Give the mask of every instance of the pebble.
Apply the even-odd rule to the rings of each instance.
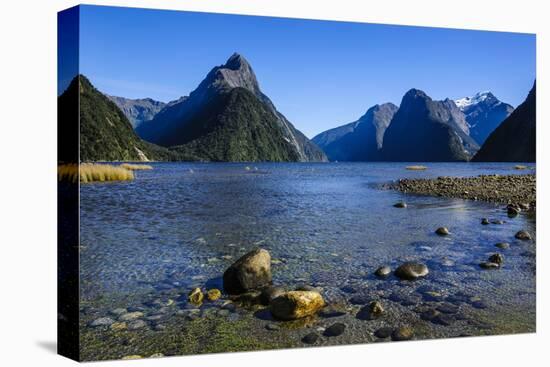
[[[141,320],[135,320],[131,322],[127,325],[127,326],[129,330],[136,330],[144,327],[147,325],[145,321]]]
[[[498,263],[490,262],[483,262],[479,264],[480,267],[487,270],[491,270],[500,268],[500,266]]]
[[[126,308],[117,308],[111,311],[111,313],[112,315],[119,316],[123,314],[128,312]]]
[[[127,329],[127,325],[126,322],[115,322],[110,326],[111,330],[115,331],[119,331]]]
[[[401,327],[397,329],[396,329],[392,332],[391,339],[394,341],[404,341],[412,339],[414,336],[414,332],[412,328],[408,327]]]
[[[497,243],[495,246],[498,248],[502,249],[506,249],[510,248],[510,244],[505,242],[501,242],[503,243]]]
[[[319,338],[319,334],[315,333],[317,332],[312,332],[310,333],[309,333],[302,338],[302,342],[306,343],[307,344],[314,344]]]
[[[207,291],[207,299],[210,301],[214,301],[220,298],[221,296],[221,292],[219,289],[215,289],[215,288]]]
[[[489,263],[490,262],[495,263],[499,265],[502,265],[504,261],[504,257],[503,255],[499,253],[496,253],[492,255],[488,258]]]
[[[414,280],[426,276],[429,272],[428,268],[425,264],[412,262],[406,262],[399,266],[395,271],[396,276],[402,279],[409,280]]]
[[[374,335],[378,338],[384,339],[390,337],[393,331],[393,329],[389,327],[384,327],[377,329],[374,333]]]
[[[325,329],[324,335],[328,337],[335,337],[341,335],[345,331],[346,327],[346,325],[342,323],[336,323],[332,325]]]
[[[482,218],[481,223],[483,225],[489,225],[490,223],[488,218]]]
[[[131,312],[123,314],[119,317],[119,321],[130,321],[138,319],[144,316],[144,313],[140,311],[134,311],[136,312]]]
[[[89,326],[93,327],[108,326],[112,325],[115,321],[112,319],[108,317],[103,317],[90,322]]]
[[[265,326],[266,329],[272,331],[276,331],[280,330],[280,326],[275,324],[270,323]]]

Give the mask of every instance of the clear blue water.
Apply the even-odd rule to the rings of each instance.
[[[220,286],[221,273],[238,257],[258,246],[268,249],[282,263],[273,265],[274,282],[290,286],[305,283],[322,287],[329,302],[344,302],[348,295],[342,289],[347,285],[368,284],[369,292],[387,293],[401,288],[396,280],[376,280],[371,274],[378,266],[387,264],[393,267],[406,260],[424,261],[430,268],[430,275],[422,284],[442,288],[449,294],[465,291],[482,297],[491,312],[523,311],[535,315],[535,244],[514,240],[515,232],[523,228],[536,235],[535,219],[522,215],[510,220],[501,205],[453,199],[409,195],[377,188],[378,184],[405,177],[474,176],[481,174],[507,174],[528,173],[533,171],[514,171],[513,164],[461,163],[429,163],[427,171],[406,171],[407,163],[332,163],[328,164],[222,163],[156,163],[152,171],[139,171],[133,182],[89,184],[81,186],[81,299],[93,303],[95,299],[129,295],[149,294],[175,287],[183,288],[207,284]],[[509,242],[513,246],[505,252],[505,266],[498,271],[482,271],[477,265],[497,250],[493,245],[498,242]],[[480,226],[481,217],[505,220],[505,225]],[[438,226],[447,226],[453,234],[442,239],[433,233]],[[402,199],[408,203],[408,209],[396,209],[392,205]]]

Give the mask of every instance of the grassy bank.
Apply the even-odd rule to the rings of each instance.
[[[132,171],[123,167],[104,164],[96,164],[84,163],[80,165],[74,164],[67,164],[58,166],[58,180],[61,181],[75,183],[79,182],[84,183],[98,182],[115,181],[125,181],[134,179],[134,175]]]

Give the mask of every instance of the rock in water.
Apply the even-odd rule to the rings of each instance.
[[[218,289],[211,289],[207,291],[207,299],[210,301],[214,301],[220,298],[221,296],[221,291]]]
[[[437,234],[441,236],[444,236],[449,234],[450,233],[448,229],[445,227],[440,227],[434,232]]]
[[[403,341],[412,339],[414,336],[414,331],[409,327],[402,327],[393,331],[391,337],[393,341]]]
[[[391,271],[391,268],[388,266],[381,266],[375,271],[375,275],[381,278],[384,278],[390,275]]]
[[[369,304],[369,310],[372,316],[377,316],[381,315],[384,311],[384,309],[382,305],[379,301],[374,301]]]
[[[203,302],[204,296],[200,288],[194,288],[188,295],[188,299],[191,303],[195,304],[199,304]]]
[[[410,262],[406,262],[398,267],[395,271],[395,275],[400,278],[407,280],[414,280],[426,276],[429,272],[428,268],[425,264],[419,263]]]
[[[313,291],[289,291],[271,301],[271,312],[274,317],[281,320],[293,320],[298,319],[315,314],[326,305],[320,293]]]
[[[492,262],[483,262],[478,265],[481,267],[481,268],[489,270],[493,269],[497,269],[501,266],[499,264]]]
[[[224,289],[231,294],[238,294],[243,293],[249,290],[257,289],[266,286],[270,284],[272,280],[271,267],[271,257],[268,251],[264,249],[257,249],[248,253],[239,259],[227,269],[223,275],[223,279]]]
[[[502,249],[506,249],[510,248],[510,244],[508,243],[502,242],[504,243],[497,243],[495,246],[498,248]]]
[[[481,223],[483,225],[489,225],[490,223],[488,219],[489,218],[482,218]]]
[[[341,335],[345,331],[346,325],[342,323],[335,323],[327,328],[324,333],[325,336],[329,337],[333,337]]]
[[[404,202],[399,202],[393,205],[396,208],[407,208],[407,204]]]
[[[524,230],[520,230],[515,234],[515,238],[522,240],[531,240],[532,238],[529,232],[528,232]]]
[[[502,265],[504,261],[504,257],[503,255],[499,253],[494,253],[496,254],[491,255],[488,260],[490,262],[496,263],[497,264]]]

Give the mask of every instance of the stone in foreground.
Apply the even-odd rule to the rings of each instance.
[[[325,336],[329,337],[333,337],[341,335],[345,331],[346,325],[342,323],[335,323],[327,328],[324,333]]]
[[[313,291],[289,291],[271,301],[271,312],[274,317],[281,320],[293,320],[302,318],[316,314],[320,310],[326,305],[320,293]]]
[[[429,272],[428,268],[425,264],[412,262],[406,262],[398,267],[395,271],[395,275],[401,279],[408,280],[414,280],[426,276]]]
[[[256,249],[244,255],[228,268],[223,275],[223,279],[224,289],[230,294],[240,294],[250,290],[258,289],[271,284],[272,279],[271,268],[271,257],[268,251],[264,249]]]

